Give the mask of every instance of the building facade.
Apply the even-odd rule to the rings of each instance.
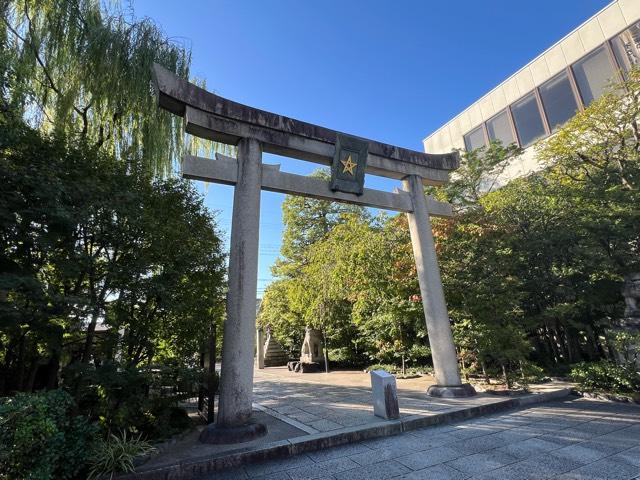
[[[512,160],[498,177],[497,185],[503,184],[513,178],[525,175],[540,168],[535,156],[534,143],[553,134],[559,127],[603,93],[611,82],[618,80],[635,65],[640,65],[640,0],[615,0],[451,120],[423,140],[425,153],[445,153],[454,149],[471,150],[488,145],[490,141],[499,140],[504,145],[515,143],[524,149],[523,155]]]

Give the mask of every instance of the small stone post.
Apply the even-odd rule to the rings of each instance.
[[[264,336],[264,332],[261,326],[256,329],[256,353],[257,365],[258,369],[265,369],[265,361],[264,342],[265,344]]]
[[[466,396],[475,395],[475,390],[468,384],[462,384],[458,367],[457,356],[455,348],[441,281],[434,240],[423,185],[420,177],[416,175],[411,175],[403,179],[404,190],[411,194],[413,205],[413,212],[407,215],[426,323],[433,360],[435,377],[437,385],[431,386],[428,391],[429,395],[441,397]]]
[[[260,204],[262,168],[262,151],[260,143],[256,139],[241,139],[238,145],[238,172],[234,195],[229,262],[227,306],[227,316],[224,327],[219,406],[217,427],[234,427],[247,423],[252,415],[252,404],[254,357],[258,256]]]
[[[393,375],[383,370],[375,370],[370,372],[372,388],[372,392],[374,411],[374,415],[386,419],[390,420],[399,418],[399,406],[398,402],[396,380]]]

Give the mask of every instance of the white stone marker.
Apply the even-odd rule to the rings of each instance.
[[[383,370],[375,370],[370,372],[372,388],[372,392],[374,411],[374,415],[389,420],[399,418],[399,408],[397,394],[396,380],[394,376]]]

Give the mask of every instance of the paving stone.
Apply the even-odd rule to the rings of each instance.
[[[341,472],[334,475],[336,480],[381,480],[391,478],[395,478],[403,474],[410,472],[408,468],[394,461],[389,461],[387,462],[374,464],[367,467],[361,467],[354,469]]]
[[[585,441],[593,436],[586,439],[581,437],[580,435],[576,435],[572,430],[568,429],[566,430],[561,430],[537,437],[538,439],[556,444],[559,447],[563,447],[568,446]]]
[[[274,410],[279,413],[287,415],[304,413],[302,410],[294,406],[285,404],[283,405],[275,405],[271,407]]]
[[[615,453],[620,450],[606,452],[608,449],[603,445],[599,446],[590,442],[587,442],[565,447],[551,452],[550,454],[562,459],[566,459],[583,464],[590,463]]]
[[[558,475],[579,467],[582,465],[570,461],[566,461],[546,455],[534,457],[491,471],[477,477],[479,479],[521,480],[528,479],[543,479],[552,478]]]
[[[429,447],[425,447],[426,443],[422,438],[411,435],[402,434],[394,436],[378,438],[364,441],[363,443],[372,449],[393,447],[404,448],[407,453],[423,450]]]
[[[397,461],[413,470],[419,470],[430,466],[435,465],[459,458],[462,454],[449,447],[439,447],[418,452],[395,459]]]
[[[470,474],[474,474],[486,472],[492,470],[517,462],[519,459],[504,452],[492,451],[461,457],[446,464],[462,472]]]
[[[251,477],[251,480],[291,480],[291,479],[287,473],[283,471],[284,472],[278,472],[266,475],[254,477]],[[215,477],[216,480],[219,477]]]
[[[293,419],[306,424],[319,420],[321,420],[321,418],[316,415],[302,411],[301,413],[291,414],[287,414],[287,416]]]
[[[470,475],[459,471],[444,464],[438,465],[421,470],[415,471],[401,477],[404,480],[463,480],[470,477]]]
[[[242,468],[237,468],[239,469],[234,469],[216,472],[200,477],[200,480],[245,480],[249,478],[249,477]]]
[[[321,462],[337,458],[346,457],[367,452],[371,452],[371,449],[362,443],[354,443],[345,445],[307,453],[307,456],[316,462]]]
[[[542,440],[538,438],[534,438],[527,440],[507,445],[498,449],[499,450],[507,453],[515,457],[524,459],[530,457],[535,456],[541,453],[556,450],[561,447],[560,446],[550,441]]]
[[[411,432],[408,434],[417,438],[419,442],[417,445],[420,447],[419,450],[442,446],[458,441],[458,438],[448,433],[443,433],[435,435],[430,435],[420,434]]]
[[[499,441],[502,441],[506,444],[510,444],[519,442],[527,440],[536,436],[533,432],[526,431],[516,428],[504,431],[494,434],[493,438]]]
[[[476,437],[464,440],[459,440],[449,444],[447,446],[462,454],[466,454],[468,455],[502,447],[508,444],[504,439],[497,436],[497,434],[493,434],[480,437]]]
[[[628,463],[629,464],[640,467],[640,447],[635,447],[621,452],[611,456],[609,459],[618,462]]]
[[[557,477],[560,480],[625,480],[632,479],[640,474],[640,467],[621,462],[617,462],[610,459],[604,459],[598,461],[571,471]]]
[[[505,429],[498,426],[491,426],[484,424],[482,425],[472,425],[468,426],[464,425],[460,426],[451,432],[449,433],[459,439],[466,439],[478,437],[497,433]]]
[[[305,455],[298,455],[292,457],[268,461],[268,462],[257,463],[245,466],[244,469],[250,477],[265,475],[307,465],[314,464],[313,460]]]
[[[348,457],[360,465],[365,466],[384,461],[394,459],[398,457],[407,455],[407,449],[400,447],[390,447],[388,448],[382,448],[373,450],[369,450],[366,452],[352,455]]]
[[[338,458],[318,463],[314,463],[293,469],[288,469],[287,472],[292,480],[300,480],[323,479],[330,475],[334,475],[343,471],[359,467],[359,465],[348,458]]]
[[[308,425],[317,430],[321,432],[325,432],[340,429],[344,426],[326,419],[322,419],[309,423]]]
[[[608,433],[624,428],[624,425],[620,425],[609,421],[601,420],[596,420],[578,425],[573,429],[580,431],[592,432],[598,435],[602,435]]]

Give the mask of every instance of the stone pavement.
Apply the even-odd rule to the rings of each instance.
[[[328,374],[323,373],[303,374],[290,372],[284,367],[256,370],[254,377],[254,408],[262,410],[310,434],[321,432],[337,431],[344,428],[371,425],[381,421],[373,412],[370,381],[370,375],[361,371],[335,371]],[[429,385],[434,383],[432,376],[423,376],[418,378],[397,380],[399,405],[401,418],[420,416],[425,417],[470,407],[492,404],[504,401],[506,397],[494,395],[479,395],[471,398],[451,399],[440,399],[428,397],[425,393]],[[555,383],[532,388],[533,391],[549,388],[557,389],[567,385]]]
[[[331,479],[335,480],[432,479],[522,480],[527,479],[590,480],[640,479],[640,406],[574,398],[567,400],[543,404],[448,425],[423,428],[394,436],[375,439],[246,466],[203,476],[200,480],[288,480]]]

